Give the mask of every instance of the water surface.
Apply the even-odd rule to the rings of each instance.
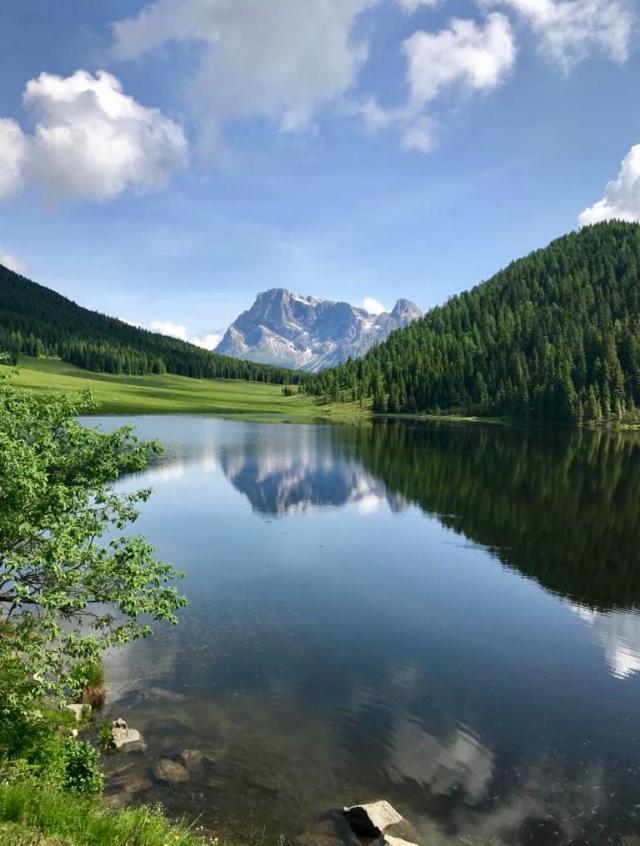
[[[640,803],[640,441],[630,436],[455,426],[396,425],[365,427],[266,425],[199,417],[133,418],[141,436],[158,438],[166,445],[165,455],[144,474],[122,484],[128,489],[152,484],[154,492],[138,524],[164,558],[186,571],[183,587],[191,602],[179,625],[118,653],[109,666],[110,716],[122,716],[143,732],[148,750],[112,757],[110,792],[124,801],[163,802],[171,813],[195,817],[210,830],[266,843],[296,838],[329,808],[386,797],[417,826],[424,844],[639,844]],[[208,756],[186,783],[170,788],[154,784],[148,771],[161,757],[177,759],[185,749],[198,749]]]

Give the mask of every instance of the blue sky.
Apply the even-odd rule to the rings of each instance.
[[[0,15],[0,255],[32,278],[88,306],[132,321],[203,339],[224,329],[263,289],[276,286],[358,304],[371,297],[389,307],[402,296],[426,309],[491,275],[504,264],[579,225],[610,217],[640,219],[639,6],[637,0],[175,0],[88,2],[84,0],[22,0],[5,4]]]

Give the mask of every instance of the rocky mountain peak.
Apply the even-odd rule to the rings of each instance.
[[[241,314],[229,328],[215,351],[219,353],[261,362],[314,371],[336,364],[349,358],[362,355],[374,345],[386,339],[390,332],[406,325],[423,314],[416,305],[404,299],[398,300],[393,311],[375,315],[345,302],[335,302],[293,293],[283,288],[273,288],[258,294],[251,308]]]

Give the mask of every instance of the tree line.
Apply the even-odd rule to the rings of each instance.
[[[10,360],[16,362],[19,354],[57,356],[74,365],[96,372],[133,375],[160,374],[168,373],[197,378],[216,378],[239,379],[287,385],[306,383],[311,379],[308,375],[288,369],[221,356],[180,340],[150,332],[79,306],[66,298],[7,269],[0,265],[0,350],[9,352]]]
[[[362,358],[323,372],[308,388],[325,401],[369,401],[376,413],[462,413],[530,420],[598,423],[635,418],[640,402],[640,226],[616,221],[600,224],[570,234],[512,264],[486,282],[452,299],[409,326],[396,332]]]

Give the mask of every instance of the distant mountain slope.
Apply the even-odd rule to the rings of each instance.
[[[185,342],[135,327],[121,321],[84,308],[55,292],[29,280],[0,265],[0,353],[7,351],[14,357],[19,353],[30,355],[46,354],[59,356],[66,361],[95,372],[122,373],[137,375],[166,372],[198,378],[227,378],[279,383],[298,383],[302,376],[294,372],[217,355]]]
[[[372,397],[376,412],[459,412],[486,415],[507,415],[515,418],[574,422],[636,419],[640,400],[640,225],[612,221],[592,226],[554,241],[549,246],[515,262],[488,281],[448,301],[370,351],[364,358],[324,372],[313,386],[317,392],[333,399]]]
[[[238,318],[227,331],[216,349],[217,353],[253,361],[297,368],[313,372],[363,354],[376,344],[386,339],[391,331],[405,326],[422,315],[418,307],[405,300],[398,300],[392,312],[376,315],[343,302],[335,302],[293,294],[284,289],[272,289],[259,294],[253,306]]]

